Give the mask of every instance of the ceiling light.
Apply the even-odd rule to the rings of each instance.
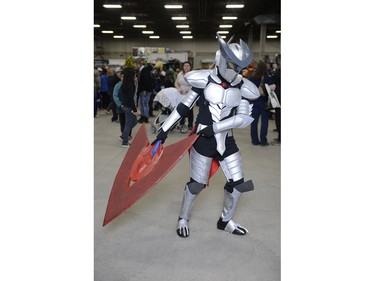
[[[182,36],[183,39],[192,39],[194,37],[192,36]]]
[[[113,33],[113,31],[109,30],[102,30],[102,33]]]
[[[114,35],[113,38],[124,38],[124,36],[120,35]]]
[[[222,34],[227,34],[230,32],[228,31],[217,31],[217,33]]]
[[[225,20],[235,20],[238,18],[234,16],[223,16],[222,19]]]
[[[177,28],[189,28],[189,25],[176,25]]]
[[[154,31],[142,31],[143,34],[154,34]]]
[[[219,25],[219,28],[232,28],[232,25]]]
[[[98,24],[94,24],[94,27],[100,27],[100,25]]]
[[[122,8],[122,6],[118,4],[103,4],[103,7],[106,8]]]
[[[185,20],[188,18],[184,17],[172,17],[172,20]]]
[[[180,34],[191,34],[191,31],[180,31]]]
[[[227,3],[226,8],[242,8],[245,6],[242,4],[228,4]]]
[[[146,25],[133,25],[134,28],[146,28]]]
[[[219,37],[222,37],[221,38],[225,39],[227,37],[224,35]],[[216,36],[215,36],[216,40],[218,37]]]
[[[150,39],[159,39],[161,37],[159,36],[149,36]]]
[[[167,9],[180,9],[184,6],[180,5],[165,5],[163,6]]]
[[[277,30],[277,31],[274,32],[276,33],[281,33],[281,30]]]
[[[276,35],[268,35],[267,38],[273,39],[274,38],[278,38],[278,36]]]
[[[136,20],[136,17],[132,16],[124,16],[122,17],[121,18],[121,19],[126,20]]]

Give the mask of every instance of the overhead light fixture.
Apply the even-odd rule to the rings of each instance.
[[[227,3],[226,8],[242,8],[245,6],[242,4],[228,4]]]
[[[132,16],[124,16],[122,17],[121,18],[121,19],[126,20],[136,20],[136,17]]]
[[[232,25],[219,25],[219,28],[232,28]]]
[[[121,8],[123,7],[119,4],[103,4],[103,7],[106,8]]]
[[[238,18],[235,16],[223,16],[222,19],[225,20],[235,20]]]
[[[125,37],[122,35],[114,35],[113,38],[120,38],[118,39],[123,38]]]
[[[133,25],[134,28],[146,28],[146,25]]]
[[[176,25],[177,28],[189,28],[189,25]]]
[[[278,38],[278,36],[276,35],[267,35],[266,37],[271,39]]]
[[[102,33],[113,33],[113,31],[109,30],[102,30]]]
[[[224,35],[219,37],[222,37],[221,38],[225,39],[227,37]],[[215,36],[216,40],[218,37],[216,36]]]
[[[98,24],[94,24],[94,27],[100,27],[100,25]]]
[[[228,31],[217,31],[217,33],[222,34],[227,34],[230,32]]]
[[[159,36],[149,36],[150,39],[159,39],[161,37]]]
[[[142,31],[143,34],[154,34],[154,31]]]
[[[172,17],[172,20],[185,20],[188,18],[184,17]]]
[[[194,37],[192,36],[182,36],[183,39],[192,39]]]
[[[281,30],[276,30],[275,33],[281,33]]]
[[[180,34],[191,34],[191,31],[180,31]]]
[[[184,6],[180,5],[165,5],[163,6],[167,9],[180,9]]]

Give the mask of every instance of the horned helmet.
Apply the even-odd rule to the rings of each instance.
[[[217,32],[217,38],[221,49],[216,52],[215,63],[221,76],[226,80],[230,82],[234,81],[242,69],[246,68],[248,64],[252,61],[253,56],[251,51],[245,42],[240,38],[240,44],[234,43],[226,43]]]

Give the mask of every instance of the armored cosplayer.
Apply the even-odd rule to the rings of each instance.
[[[188,237],[190,233],[189,228],[189,221],[193,205],[199,193],[207,186],[210,175],[211,167],[214,163],[219,163],[227,180],[224,189],[224,200],[222,213],[217,223],[217,228],[238,235],[244,235],[249,232],[246,228],[233,221],[233,216],[242,193],[254,189],[251,179],[245,182],[241,155],[233,136],[232,128],[243,128],[250,125],[253,119],[250,115],[252,108],[251,101],[259,97],[258,89],[254,84],[238,73],[252,61],[252,54],[248,46],[240,38],[240,43],[227,43],[217,34],[220,47],[216,54],[214,68],[210,70],[203,70],[191,71],[185,75],[185,79],[192,87],[190,91],[174,110],[159,129],[156,141],[165,142],[168,132],[182,117],[186,116],[199,99],[199,112],[197,116],[194,130],[199,136],[190,149],[190,180],[185,186],[182,203],[177,225],[177,234],[181,237]]]

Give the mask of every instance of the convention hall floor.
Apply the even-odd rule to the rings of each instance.
[[[180,281],[196,280],[201,281],[232,281],[236,280],[259,281],[273,281],[280,280],[281,268],[280,247],[280,146],[255,146],[251,144],[249,128],[235,130],[234,134],[244,162],[245,180],[252,179],[255,187],[254,191],[244,193],[239,202],[235,215],[234,220],[247,228],[250,232],[245,236],[237,236],[217,229],[216,224],[222,209],[225,178],[220,168],[211,181],[210,186],[201,192],[194,205],[190,222],[191,235],[185,239],[178,237],[175,230],[177,219],[181,205],[183,188],[189,177],[189,166],[187,153],[165,178],[130,208],[103,228],[102,224],[108,199],[115,176],[128,148],[122,148],[118,138],[120,134],[120,124],[111,122],[111,115],[107,115],[104,111],[99,111],[99,117],[94,119],[94,262],[95,281]],[[165,145],[171,144],[187,136],[177,131],[171,131]],[[268,141],[270,142],[276,137],[274,120],[269,120]],[[150,141],[154,140],[155,136],[147,123],[147,131]],[[140,127],[139,123],[133,130],[133,137]]]

